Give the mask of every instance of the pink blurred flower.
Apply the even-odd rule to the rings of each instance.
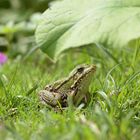
[[[7,56],[3,53],[0,52],[0,65],[1,65],[5,63],[6,63],[7,59]]]

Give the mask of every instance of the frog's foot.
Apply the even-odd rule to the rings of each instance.
[[[54,107],[58,105],[58,103],[62,102],[61,101],[61,94],[59,93],[54,92],[50,92],[46,90],[41,90],[39,93],[39,97],[42,103],[44,103]]]

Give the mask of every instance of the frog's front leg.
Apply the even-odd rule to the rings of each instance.
[[[90,102],[91,100],[91,96],[90,92],[87,92],[85,95],[84,99],[83,97],[83,101],[85,104],[86,107]]]
[[[91,99],[91,96],[89,92],[85,93],[79,93],[78,95],[78,93],[74,96],[73,97],[73,102],[75,106],[77,106],[81,104],[82,103],[84,103],[84,106],[87,106],[89,103]]]

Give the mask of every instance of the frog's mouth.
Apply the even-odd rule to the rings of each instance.
[[[87,65],[87,67],[85,73],[80,77],[83,78],[87,76],[91,73],[94,73],[96,70],[96,66],[94,65],[90,65],[92,66]]]
[[[91,71],[95,72],[96,70],[96,66],[94,65],[93,65],[89,66],[90,67],[86,70],[89,72]]]

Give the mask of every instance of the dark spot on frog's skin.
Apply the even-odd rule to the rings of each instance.
[[[62,94],[61,98],[62,100],[67,99],[67,95],[66,94]]]
[[[69,97],[65,94],[62,94],[61,98],[62,102],[62,107],[67,107],[68,106],[67,101],[67,97]]]

